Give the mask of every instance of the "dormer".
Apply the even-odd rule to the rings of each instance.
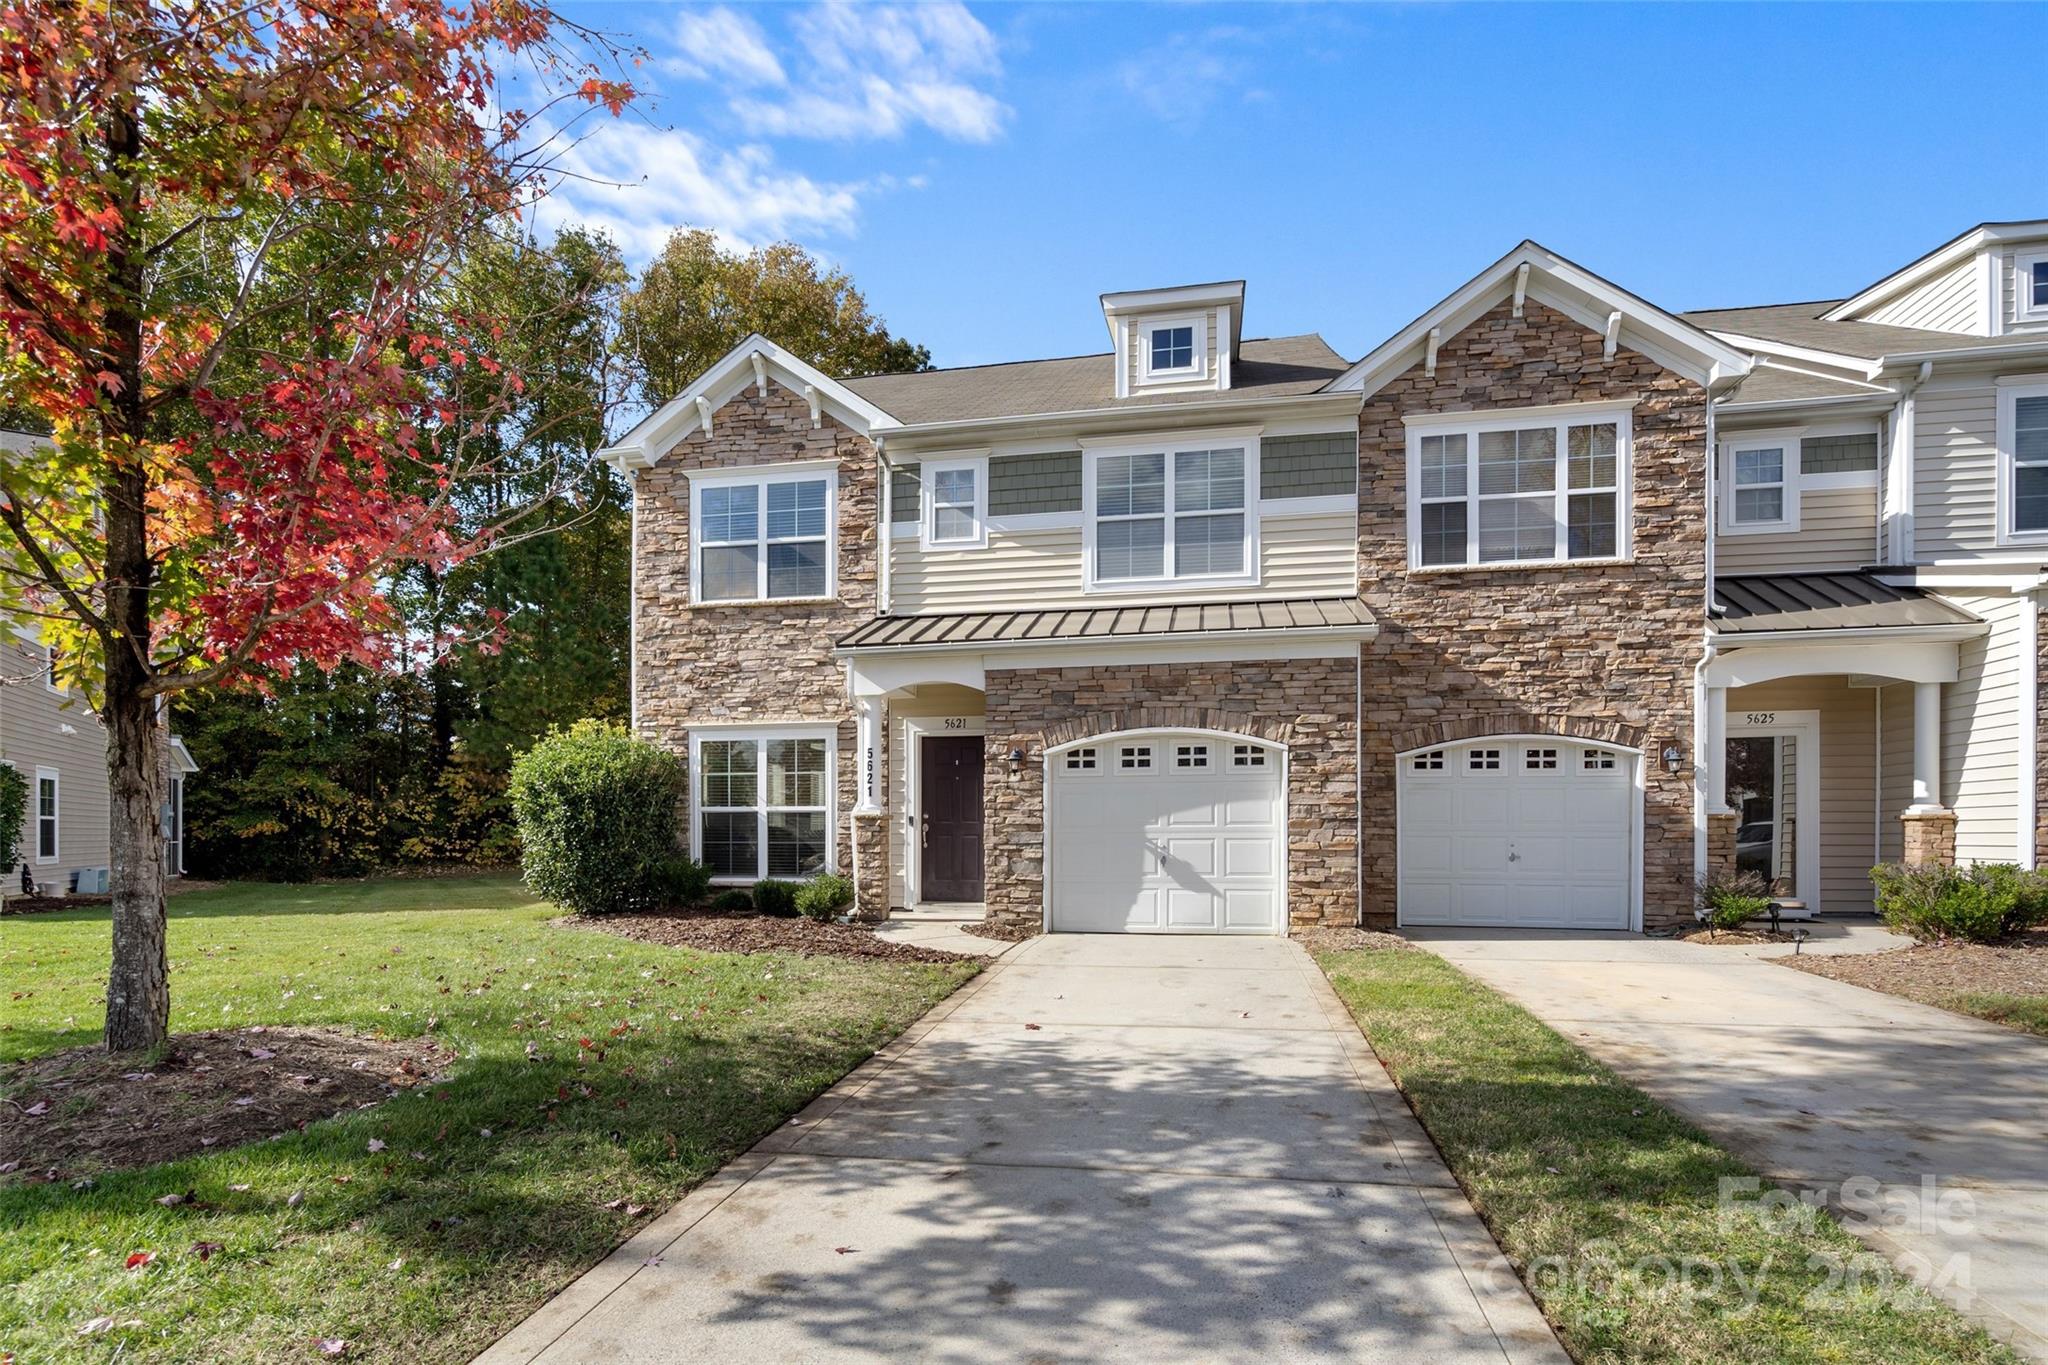
[[[1101,303],[1116,358],[1116,398],[1124,399],[1156,393],[1230,389],[1232,365],[1240,344],[1244,281],[1235,281],[1103,294]]]
[[[2048,220],[1981,224],[1822,313],[1823,320],[1864,322],[1984,337],[2048,330]]]

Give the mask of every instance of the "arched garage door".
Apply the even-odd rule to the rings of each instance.
[[[1275,934],[1282,929],[1284,799],[1283,750],[1240,737],[1202,733],[1145,732],[1110,735],[1050,754],[1049,810],[1051,926],[1054,931],[1222,934]]]
[[[1526,739],[1499,737],[1402,755],[1399,762],[1397,813],[1400,923],[1406,924],[1618,929],[1631,928],[1638,810],[1636,753],[1550,737]]]

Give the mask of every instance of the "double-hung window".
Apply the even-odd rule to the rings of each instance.
[[[707,603],[822,598],[832,595],[832,550],[836,471],[828,468],[786,473],[708,476],[693,480],[696,571],[693,576],[694,600]]]
[[[806,877],[829,869],[832,815],[833,730],[831,726],[737,732],[704,731],[695,737],[696,857],[707,865],[715,879],[750,882],[765,877]]]
[[[2004,524],[2007,535],[2031,540],[2048,536],[2048,384],[2000,384],[1998,399],[1997,440],[2004,489]]]
[[[60,856],[59,828],[60,824],[60,784],[58,771],[46,768],[37,768],[35,776],[35,798],[34,802],[36,855],[37,863],[56,862]]]
[[[1748,437],[1728,442],[1722,468],[1723,529],[1732,532],[1785,529],[1796,525],[1798,494],[1798,441],[1795,436],[1773,434]]]
[[[1630,444],[1628,411],[1573,408],[1498,415],[1411,419],[1409,430],[1410,562],[1415,567],[1502,565],[1625,558],[1628,552],[1626,528]]]
[[[1169,443],[1153,448],[1090,451],[1087,497],[1091,546],[1088,585],[1095,590],[1149,583],[1223,584],[1256,582],[1256,444],[1242,439],[1230,444],[1211,437],[1185,446]]]
[[[985,456],[950,460],[926,460],[921,465],[923,521],[922,531],[925,548],[978,548],[986,544],[988,466]]]

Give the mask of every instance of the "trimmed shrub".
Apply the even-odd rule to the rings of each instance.
[[[711,902],[711,908],[717,911],[727,913],[751,911],[755,902],[749,891],[736,888],[729,888],[720,892]]]
[[[514,761],[509,791],[521,838],[523,880],[535,893],[574,912],[596,914],[649,908],[702,894],[707,876],[676,850],[676,811],[685,791],[682,766],[671,752],[631,735],[623,726],[584,719],[565,730],[554,730]]]
[[[795,894],[795,907],[804,916],[814,921],[823,922],[830,920],[840,911],[854,902],[854,886],[848,878],[835,874],[822,874],[802,885]]]
[[[1768,916],[1773,903],[1769,882],[1753,871],[1725,871],[1703,875],[1696,887],[1696,900],[1700,919],[1714,929],[1726,931],[1738,928],[1748,920]]]
[[[765,879],[756,883],[752,890],[752,900],[755,910],[761,914],[779,917],[794,917],[797,913],[795,896],[798,889],[796,883],[775,879]]]
[[[1924,942],[1955,938],[1978,943],[1994,941],[2048,921],[2048,872],[2023,869],[2014,864],[1978,864],[1967,869],[1937,864],[1917,865],[1885,864],[1871,869],[1878,912],[1888,926]]]
[[[0,761],[0,874],[12,869],[24,861],[21,855],[28,804],[29,779],[13,762]]]
[[[663,903],[674,906],[694,906],[703,902],[709,891],[711,873],[708,867],[677,853],[660,864],[655,874],[663,892]]]

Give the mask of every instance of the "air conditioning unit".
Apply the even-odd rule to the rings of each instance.
[[[109,889],[110,869],[106,867],[74,869],[71,880],[71,889],[73,893],[83,895],[106,894]]]

